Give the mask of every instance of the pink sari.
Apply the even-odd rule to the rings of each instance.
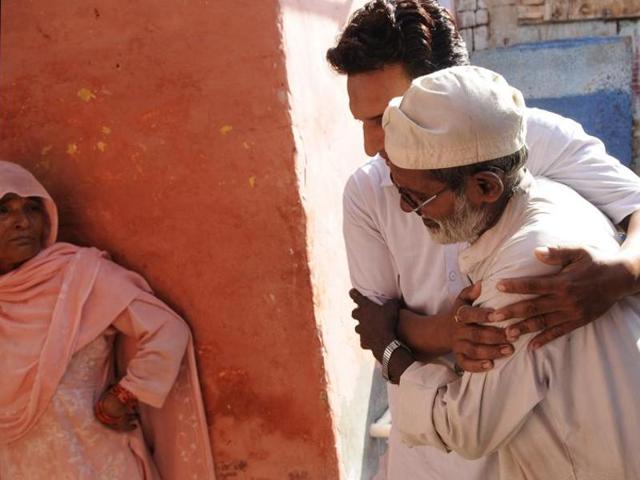
[[[0,308],[0,348],[6,364],[0,394],[0,444],[8,444],[22,437],[36,424],[52,399],[73,355],[100,336],[134,300],[140,299],[180,318],[154,296],[143,278],[110,262],[105,254],[95,249],[54,242],[57,234],[57,211],[51,198],[33,176],[15,164],[0,161],[0,198],[10,192],[24,197],[37,196],[44,200],[50,224],[46,236],[46,249],[18,268],[0,277],[0,305],[25,305],[18,315],[5,316]],[[139,432],[127,433],[131,450],[145,466],[145,478],[153,478],[156,469],[163,480],[195,478],[206,480],[215,478],[207,427],[197,375],[193,345],[190,341],[176,381],[160,408],[141,406],[142,437]],[[126,363],[137,351],[136,342],[123,336],[116,352],[122,371],[126,370]],[[150,465],[146,451],[150,452],[155,466]]]

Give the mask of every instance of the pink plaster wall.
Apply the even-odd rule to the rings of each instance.
[[[308,480],[337,478],[335,443],[327,402],[324,368],[313,309],[305,242],[305,218],[299,199],[294,168],[294,147],[286,98],[286,79],[275,0],[205,1],[131,0],[3,0],[0,60],[0,157],[26,165],[44,182],[60,205],[62,239],[106,248],[120,262],[143,273],[163,298],[185,315],[195,332],[218,478]]]

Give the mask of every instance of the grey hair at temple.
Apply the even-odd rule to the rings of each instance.
[[[505,191],[510,196],[519,183],[520,177],[520,173],[526,162],[528,155],[528,151],[526,145],[516,152],[507,156],[471,165],[441,169],[429,170],[429,174],[436,180],[445,184],[454,192],[458,192],[462,190],[465,184],[467,178],[476,173],[483,171],[499,171],[503,173],[503,180]]]

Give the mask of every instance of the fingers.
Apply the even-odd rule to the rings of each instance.
[[[514,347],[508,343],[504,330],[500,328],[475,325],[459,327],[456,332],[456,339],[453,343],[452,350],[456,357],[460,367],[467,371],[474,372],[482,372],[493,368],[493,360],[505,357],[511,355],[514,351]]]
[[[465,326],[458,328],[455,335],[456,340],[466,340],[478,344],[496,345],[509,343],[504,329],[497,327],[474,325],[465,325]]]
[[[359,305],[362,300],[366,298],[356,289],[354,288],[349,291],[349,295],[352,300],[357,304]]]
[[[550,265],[560,265],[564,267],[579,260],[584,257],[587,253],[583,248],[577,247],[539,247],[534,250],[534,253],[538,260]]]
[[[490,321],[490,315],[494,311],[491,309],[478,307],[474,307],[469,305],[461,305],[455,310],[454,319],[459,323],[469,324],[476,323],[485,323]]]
[[[466,287],[462,290],[458,296],[459,299],[464,301],[468,303],[472,303],[474,301],[480,296],[481,292],[481,284],[480,282],[473,285]]]
[[[455,357],[457,363],[459,367],[466,371],[474,373],[480,373],[485,372],[493,368],[493,362],[490,360],[474,360],[468,357],[463,354],[457,354]]]
[[[529,348],[534,351],[546,344],[564,335],[581,326],[582,326],[582,323],[572,322],[565,322],[545,330],[532,339],[529,344]]]
[[[553,329],[559,326],[564,326],[561,328],[568,328],[568,332],[584,324],[584,321],[568,320],[566,315],[559,313],[553,313],[551,314],[544,314],[532,317],[516,323],[506,328],[506,335],[508,340],[514,342],[522,335],[535,332]]]
[[[137,415],[135,414],[127,414],[124,419],[122,423],[118,425],[118,430],[123,431],[132,431],[136,429],[137,427]]]
[[[557,298],[550,296],[543,296],[519,301],[499,309],[488,315],[488,322],[498,322],[514,318],[528,318],[547,314],[558,311],[559,307]]]
[[[525,277],[501,280],[497,285],[498,290],[509,293],[532,294],[540,295],[553,293],[558,289],[566,286],[570,283],[568,278],[560,274],[552,275],[532,277]],[[585,248],[579,247],[544,247],[533,250],[538,260],[550,265],[559,265],[564,268],[570,265],[574,266],[584,263],[584,261],[592,259],[591,254]]]
[[[559,287],[563,286],[564,281],[559,275],[547,276],[525,277],[506,279],[500,280],[497,285],[497,289],[506,293],[529,294],[542,295],[554,293]]]
[[[100,422],[110,429],[117,431],[132,431],[136,429],[137,425],[138,416],[135,412],[133,413],[129,413],[124,415],[118,422],[114,424]]]
[[[465,340],[457,342],[454,346],[454,353],[464,355],[471,360],[477,361],[498,359],[512,354],[514,350],[513,346],[508,344],[498,345],[491,345],[475,344]]]

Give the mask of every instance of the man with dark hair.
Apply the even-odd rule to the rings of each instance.
[[[618,300],[639,290],[640,273],[639,229],[640,183],[635,175],[606,153],[603,143],[588,135],[576,122],[538,109],[527,109],[528,168],[535,176],[546,176],[570,186],[627,231],[627,239],[618,253],[605,255],[584,247],[537,249],[536,256],[545,264],[565,266],[557,275],[502,280],[497,287],[507,292],[538,295],[492,311],[468,306],[479,294],[479,287],[471,288],[456,263],[461,244],[437,244],[424,234],[424,226],[418,215],[406,215],[397,207],[400,202],[417,212],[418,201],[395,188],[385,161],[384,134],[380,120],[390,99],[403,95],[413,79],[447,67],[469,63],[465,47],[448,12],[432,0],[372,0],[354,14],[335,46],[328,51],[327,58],[336,71],[346,75],[351,114],[362,122],[365,152],[373,158],[351,176],[344,193],[344,233],[352,282],[355,289],[351,294],[358,305],[353,315],[360,323],[356,328],[363,347],[368,348],[383,365],[383,372],[391,381],[388,390],[392,419],[396,410],[397,384],[403,372],[416,360],[425,362],[452,352],[458,366],[477,373],[493,368],[493,361],[514,354],[512,342],[525,333],[542,330],[531,342],[532,347],[540,346],[598,318]],[[495,479],[495,459],[488,458],[472,461],[428,447],[409,448],[402,443],[396,428],[392,428],[386,473],[390,480],[453,479]],[[478,325],[488,321],[503,321],[512,318],[524,318],[506,329]],[[390,336],[387,326],[399,318],[396,334]],[[396,336],[411,348],[399,348]],[[403,309],[397,308],[399,298],[403,300]]]

